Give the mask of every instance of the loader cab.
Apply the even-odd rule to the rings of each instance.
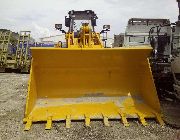
[[[86,25],[90,26],[93,32],[94,32],[94,28],[96,25],[96,19],[98,19],[97,15],[93,12],[95,11],[90,10],[80,11],[75,11],[73,10],[68,12],[69,16],[68,18],[66,15],[65,20],[65,26],[69,28],[68,32],[74,32],[75,34],[79,32],[81,27],[81,26]]]

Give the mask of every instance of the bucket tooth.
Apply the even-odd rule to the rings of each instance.
[[[71,124],[71,119],[70,115],[67,115],[66,118],[66,128],[70,128]]]
[[[103,121],[105,126],[110,126],[108,119],[108,117],[104,115],[103,116]]]
[[[52,118],[50,116],[47,120],[46,127],[45,128],[46,130],[50,130],[52,127]]]
[[[119,112],[119,114],[121,118],[122,122],[125,127],[128,127],[129,125],[129,123],[128,122],[125,114],[121,112]]]
[[[165,124],[160,114],[155,113],[156,119],[157,121],[161,126],[165,125]]]
[[[90,117],[89,116],[85,116],[85,123],[86,127],[90,127]]]
[[[32,119],[28,119],[25,125],[25,129],[23,130],[27,131],[30,130],[30,129],[32,125]]]
[[[145,119],[145,116],[141,113],[138,112],[137,114],[139,118],[139,120],[142,124],[143,126],[147,126],[148,125]]]

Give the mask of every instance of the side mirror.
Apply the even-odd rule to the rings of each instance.
[[[61,30],[62,28],[62,24],[55,24],[55,27],[57,30]]]
[[[65,17],[65,25],[66,27],[70,27],[70,20],[71,22],[70,18]]]

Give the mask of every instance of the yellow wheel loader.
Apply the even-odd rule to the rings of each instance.
[[[89,126],[92,119],[97,119],[103,120],[105,127],[110,125],[108,120],[113,119],[117,119],[126,126],[129,126],[128,118],[138,118],[141,123],[145,126],[147,125],[146,118],[153,118],[157,120],[157,122],[163,125],[162,115],[160,109],[160,105],[156,91],[148,58],[152,50],[153,49],[149,46],[130,48],[105,48],[100,38],[100,33],[95,32],[96,21],[97,17],[93,11],[89,10],[83,11],[69,11],[69,17],[65,17],[65,26],[70,29],[66,32],[62,29],[62,24],[57,24],[54,26],[65,34],[67,48],[49,48],[35,47],[31,49],[33,59],[32,60],[30,75],[24,120],[25,126],[25,130],[29,130],[33,122],[46,122],[45,129],[51,129],[53,121],[64,121],[67,129],[71,127],[71,121],[78,120],[82,120],[85,122],[85,126]],[[104,26],[103,32],[109,31],[109,26]]]

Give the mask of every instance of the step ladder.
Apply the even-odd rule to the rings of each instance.
[[[29,71],[29,67],[31,58],[29,50],[30,32],[31,33],[30,31],[20,31],[18,42],[16,53],[16,56],[17,68],[21,70],[21,72],[27,72]]]

